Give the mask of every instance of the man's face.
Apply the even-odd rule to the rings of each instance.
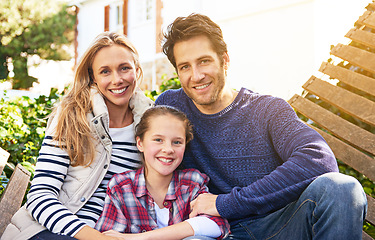
[[[225,85],[225,71],[229,62],[229,58],[226,52],[223,56],[218,56],[216,52],[213,49],[209,40],[206,36],[197,36],[185,41],[177,42],[174,47],[174,53],[178,75],[183,89],[188,96],[193,100],[198,109],[204,112],[205,108],[215,112],[215,109],[221,109],[221,95]],[[222,57],[222,61],[218,58]]]

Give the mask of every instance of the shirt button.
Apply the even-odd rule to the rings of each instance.
[[[145,228],[144,230],[143,228],[142,233],[146,232]]]
[[[104,169],[107,169],[108,168],[108,164],[105,164],[104,167]]]
[[[81,197],[80,201],[83,202],[86,200],[85,197]]]
[[[101,135],[101,139],[104,139],[105,138],[104,134],[102,137]]]
[[[98,120],[96,120],[95,119],[94,124],[98,124]]]
[[[166,207],[168,204],[169,203],[165,202],[162,204]]]

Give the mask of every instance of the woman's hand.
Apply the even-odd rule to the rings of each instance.
[[[122,240],[125,238],[123,238],[119,235],[120,236],[115,236],[107,235],[103,233],[101,233],[95,229],[92,228],[86,225],[73,237],[79,240],[93,240],[91,239],[100,240]],[[115,232],[114,230],[113,232]]]
[[[145,239],[141,234],[131,233],[121,233],[114,230],[109,230],[102,233],[105,234],[107,236],[115,237],[117,239],[136,240]]]

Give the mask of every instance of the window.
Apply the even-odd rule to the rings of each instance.
[[[147,22],[154,19],[154,0],[137,0],[137,19],[138,23],[142,23]]]

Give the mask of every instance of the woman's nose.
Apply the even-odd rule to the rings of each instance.
[[[119,75],[119,73],[115,71],[112,77],[112,83],[116,85],[123,82],[123,78],[122,77],[120,73]]]

